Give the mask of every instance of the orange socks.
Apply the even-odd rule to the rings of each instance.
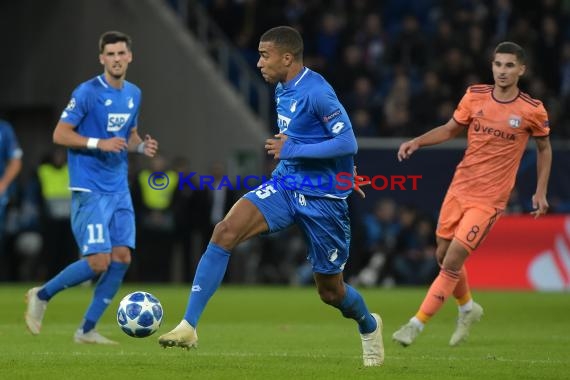
[[[469,286],[468,281],[467,271],[464,265],[459,273],[459,280],[453,292],[453,296],[454,296],[458,305],[462,306],[469,302],[472,299]]]
[[[442,268],[439,274],[430,287],[425,298],[421,305],[419,310],[415,316],[418,320],[425,324],[431,317],[437,313],[447,299],[452,293],[455,295],[454,291],[459,283],[462,271],[458,272],[447,270]],[[466,275],[465,278],[465,286],[462,287],[468,289]]]

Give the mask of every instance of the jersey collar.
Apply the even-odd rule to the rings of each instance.
[[[98,81],[102,84],[100,85],[104,86],[106,88],[115,90],[120,91],[123,87],[124,89],[124,80],[122,87],[119,89],[116,88],[110,85],[107,81],[105,77],[105,75],[104,73],[97,76]]]
[[[299,84],[299,83],[303,78],[310,70],[306,67],[303,67],[303,70],[302,70],[293,78],[287,82],[283,83],[283,88],[286,89],[293,87],[294,87]]]

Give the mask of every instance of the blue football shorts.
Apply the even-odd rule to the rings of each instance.
[[[95,253],[110,253],[113,246],[125,246],[135,249],[135,220],[131,196],[129,192],[106,194],[90,192],[72,191],[71,224],[73,233],[82,255],[86,256]]]
[[[270,183],[266,183],[242,196],[251,201],[262,213],[269,227],[269,232],[276,232],[296,224],[302,232],[308,247],[308,259],[315,273],[328,274],[336,274],[342,272],[349,256],[349,249],[351,236],[347,202],[343,199],[338,199],[308,196],[301,194],[296,191],[285,189],[281,186],[275,186]]]

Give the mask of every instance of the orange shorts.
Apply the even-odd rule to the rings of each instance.
[[[455,238],[470,252],[474,250],[484,239],[494,224],[499,218],[503,211],[495,208],[470,201],[461,200],[451,194],[447,193],[441,208],[436,233],[437,236],[448,240]]]

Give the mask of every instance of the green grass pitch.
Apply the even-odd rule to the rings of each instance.
[[[566,293],[475,292],[476,299],[485,309],[484,319],[475,326],[467,344],[453,348],[448,346],[448,340],[454,328],[456,308],[452,301],[429,323],[414,345],[404,349],[391,341],[391,334],[415,312],[424,295],[425,289],[364,289],[362,293],[372,311],[379,312],[384,320],[385,366],[365,369],[361,363],[360,341],[355,323],[342,317],[338,311],[321,303],[314,288],[260,287],[244,287],[224,286],[216,293],[202,317],[198,330],[199,348],[194,350],[162,349],[157,343],[158,335],[168,331],[178,323],[185,309],[189,287],[148,284],[129,284],[122,287],[99,324],[98,331],[121,344],[117,346],[80,345],[73,343],[72,338],[90,298],[92,289],[88,287],[73,288],[59,294],[50,302],[41,335],[32,337],[27,331],[23,322],[25,285],[0,285],[0,379],[94,379],[103,380],[126,379],[132,380],[147,379],[312,379],[455,379],[499,380],[512,379],[570,379],[570,295]],[[160,299],[165,311],[163,325],[155,336],[139,339],[128,337],[117,327],[115,313],[119,300],[127,293],[135,290],[149,291]]]

